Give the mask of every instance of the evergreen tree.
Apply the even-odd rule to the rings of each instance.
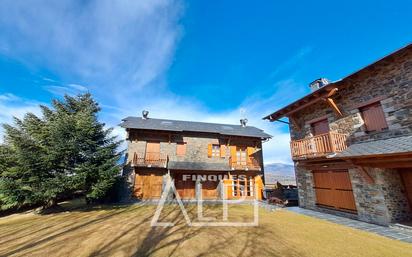
[[[104,198],[115,182],[120,170],[118,163],[121,154],[116,151],[120,142],[110,135],[112,129],[105,129],[104,124],[99,122],[97,115],[100,109],[97,103],[92,98],[88,93],[74,97],[65,95],[64,100],[53,100],[51,109],[42,105],[42,118],[28,112],[23,119],[15,119],[14,125],[4,124],[5,134],[5,143],[0,149],[0,202],[3,209],[28,205],[40,204],[44,206],[51,206],[56,204],[58,200],[71,196],[76,192],[84,193],[88,202],[95,201]]]

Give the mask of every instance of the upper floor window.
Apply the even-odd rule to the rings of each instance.
[[[220,146],[215,144],[213,144],[212,147],[212,157],[220,157]]]
[[[324,120],[317,121],[311,124],[312,130],[313,135],[315,136],[328,133],[329,131],[329,124],[327,119],[322,119]]]
[[[208,157],[224,157],[224,148],[220,148],[222,147],[218,144],[209,144],[208,147]]]
[[[378,102],[362,107],[359,109],[363,118],[365,127],[367,132],[371,132],[380,131],[387,129],[388,127],[382,107],[380,103],[381,102]]]
[[[176,146],[176,155],[180,156],[184,156],[186,153],[186,142],[178,142]]]

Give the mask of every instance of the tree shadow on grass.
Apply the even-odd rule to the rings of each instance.
[[[86,217],[80,216],[74,220],[70,220],[67,225],[63,226],[64,227],[59,226],[54,232],[48,233],[45,237],[41,237],[36,239],[29,242],[25,242],[18,245],[13,246],[13,249],[7,252],[6,256],[12,255],[24,251],[34,248],[63,236],[69,233],[71,233],[80,229],[83,229],[88,226],[98,224],[103,222],[115,216],[136,210],[136,208],[124,208],[114,207],[112,208],[105,208],[102,210],[108,210],[109,212],[100,215],[96,218],[89,220],[85,222],[80,222]],[[45,230],[43,229],[39,229],[37,232]],[[53,227],[52,225],[48,228]],[[33,235],[33,233],[30,234]]]
[[[289,249],[284,246],[280,247],[276,242],[276,232],[269,228],[263,226],[249,227],[188,227],[181,212],[173,217],[177,224],[173,227],[152,227],[147,235],[143,240],[139,242],[137,249],[133,255],[137,257],[154,255],[163,249],[168,248],[163,254],[167,251],[167,256],[181,256],[183,243],[190,239],[202,234],[197,240],[185,245],[188,255],[201,256],[285,256],[285,252],[289,256],[305,256],[292,246]],[[207,250],[191,249],[196,247],[195,242],[203,244]],[[192,212],[195,207],[192,205],[188,212]]]

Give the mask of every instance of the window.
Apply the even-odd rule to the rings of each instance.
[[[363,118],[366,131],[369,132],[381,131],[387,129],[388,127],[382,107],[380,103],[381,102],[377,102],[366,106],[359,109]]]
[[[233,178],[232,181],[232,196],[236,197],[239,196],[254,196],[254,181],[253,177],[245,178],[247,177],[239,177],[237,178]]]
[[[179,156],[184,156],[186,153],[186,142],[178,142],[176,146],[176,155]]]
[[[212,147],[212,155],[210,156],[215,157],[220,157],[220,145],[217,145],[213,144]]]

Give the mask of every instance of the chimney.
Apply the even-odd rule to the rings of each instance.
[[[240,123],[242,127],[246,127],[246,125],[248,121],[246,118],[244,119],[240,119]]]
[[[325,86],[330,83],[328,79],[324,78],[320,78],[318,79],[317,79],[309,84],[310,87],[312,92],[317,90],[322,87]]]
[[[149,111],[145,110],[143,110],[142,113],[142,118],[146,120],[147,118],[148,120]]]

